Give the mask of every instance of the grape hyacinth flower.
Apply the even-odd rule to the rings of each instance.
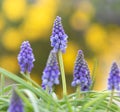
[[[26,73],[24,72],[29,73],[30,73],[34,65],[33,64],[33,63],[35,60],[32,50],[32,49],[29,42],[28,41],[24,41],[21,46],[20,49],[21,47],[21,49],[18,56],[18,60],[20,67],[22,73]]]
[[[88,91],[89,90],[92,83],[92,81],[90,75],[90,74],[87,63],[84,59],[84,56],[82,50],[79,50],[78,53],[77,58],[75,63],[74,72],[74,78],[71,85],[74,86],[78,86],[79,87],[80,85],[81,91]]]
[[[43,89],[49,89],[49,92],[53,91],[52,90],[52,86],[55,84],[59,84],[59,74],[60,76],[59,68],[57,60],[56,53],[52,51],[51,51],[49,56],[48,59],[47,64],[43,72],[42,81],[42,85]]]
[[[109,74],[108,83],[108,89],[111,90],[115,90],[113,89],[120,90],[120,73],[118,65],[117,65],[115,61],[112,65],[111,70]]]
[[[7,112],[24,112],[24,108],[23,103],[21,99],[18,95],[14,89],[13,91],[12,98],[11,99],[9,107]]]
[[[54,24],[51,39],[50,37],[51,45],[52,46],[54,51],[57,52],[60,50],[63,54],[64,53],[66,49],[67,45],[67,40],[68,36],[65,34],[61,21],[61,17],[57,16],[54,22]]]

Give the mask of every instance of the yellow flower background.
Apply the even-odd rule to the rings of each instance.
[[[96,76],[96,80],[94,88],[96,90],[102,90],[107,88],[107,79],[112,61],[116,61],[119,65],[120,59],[120,15],[118,5],[117,0],[114,1],[114,3],[106,0],[104,1],[102,0],[98,2],[94,0],[91,2],[88,0],[46,0],[0,0],[0,66],[3,67],[12,72],[19,74],[19,67],[17,61],[17,57],[22,41],[26,40],[30,41],[36,60],[34,64],[34,69],[32,70],[31,77],[37,82],[41,85],[41,78],[42,72],[46,64],[46,61],[48,57],[49,52],[52,48],[50,47],[50,43],[49,39],[52,31],[53,22],[57,15],[62,17],[62,22],[66,33],[69,36],[68,41],[68,46],[65,54],[63,54],[64,61],[67,81],[68,86],[70,93],[73,89],[70,84],[71,84],[74,66],[74,63],[78,50],[81,49],[84,51],[85,58],[88,62],[91,74],[94,68],[94,63],[96,59],[97,61]],[[62,88],[58,85],[57,90],[58,92],[62,91],[58,88]]]

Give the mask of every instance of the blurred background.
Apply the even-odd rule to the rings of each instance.
[[[20,71],[17,60],[17,56],[19,52],[22,41],[26,40],[30,41],[36,61],[34,63],[34,67],[32,71],[31,76],[37,83],[41,84],[41,78],[42,72],[46,64],[47,59],[50,51],[52,49],[50,45],[50,38],[52,30],[53,22],[57,15],[62,17],[62,21],[65,32],[69,36],[68,41],[68,45],[66,53],[63,55],[64,59],[65,69],[66,73],[67,85],[69,93],[75,90],[75,89],[71,87],[71,82],[73,77],[73,73],[74,63],[78,50],[81,49],[84,51],[85,58],[88,62],[91,74],[92,73],[95,60],[97,60],[98,65],[96,71],[96,82],[94,88],[96,90],[102,90],[107,88],[107,79],[111,65],[112,61],[117,61],[118,65],[120,62],[120,4],[120,0],[61,0],[0,0],[0,66],[18,75]],[[56,86],[56,91],[61,94],[62,92],[61,85]]]

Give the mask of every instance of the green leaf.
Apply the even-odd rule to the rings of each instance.
[[[108,93],[104,93],[100,95],[98,95],[98,97],[91,100],[92,101],[86,102],[86,103],[82,108],[81,110],[84,111],[90,107],[96,104],[97,102],[102,102],[108,95]],[[94,107],[94,108],[98,108],[96,107]],[[97,106],[98,105],[96,105],[96,106]],[[90,111],[90,110],[89,109],[89,111]],[[93,107],[92,107],[92,108],[93,108]]]

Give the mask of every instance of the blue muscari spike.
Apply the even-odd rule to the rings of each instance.
[[[120,91],[120,73],[119,68],[116,62],[113,62],[109,75],[108,82],[108,89],[110,90],[114,90],[115,89],[119,91]]]
[[[84,59],[84,56],[82,50],[79,50],[78,53],[77,58],[75,63],[74,72],[73,78],[74,76],[74,78],[71,85],[74,86],[80,86],[81,87],[81,91],[88,91],[90,89],[92,82],[90,75],[90,74],[87,63]]]
[[[45,68],[43,72],[42,81],[42,87],[43,89],[47,89],[48,86],[50,93],[52,90],[52,88],[54,84],[59,84],[59,77],[60,73],[58,64],[56,54],[53,50],[49,53],[51,54],[49,55],[47,63]]]
[[[13,92],[10,103],[9,107],[7,112],[24,112],[24,106],[22,100],[18,95],[14,89]]]
[[[56,52],[58,52],[60,50],[63,54],[66,50],[67,44],[67,40],[68,36],[65,34],[61,21],[61,17],[57,16],[54,22],[54,24],[52,34],[50,39],[51,43],[52,48],[53,46],[53,51]]]
[[[21,47],[19,54],[18,55],[18,59],[17,57],[19,65],[22,73],[28,72],[29,74],[34,66],[33,63],[35,60],[32,49],[29,42],[28,41],[24,41],[21,46],[20,49]]]

